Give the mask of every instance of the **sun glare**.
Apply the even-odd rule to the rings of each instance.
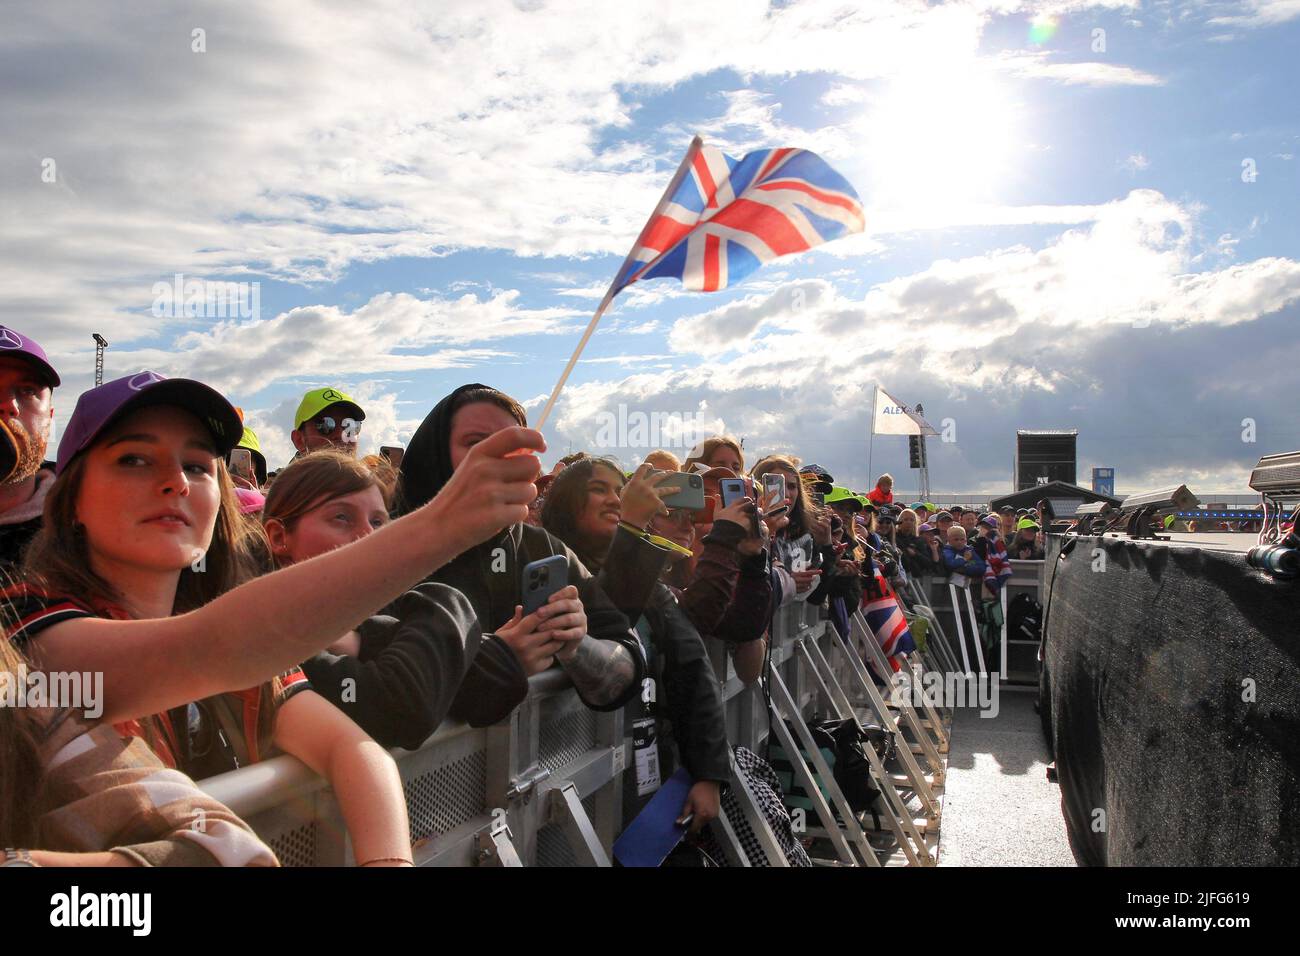
[[[943,220],[967,205],[996,201],[1011,170],[1018,139],[1018,119],[1014,102],[997,79],[980,69],[932,64],[930,68],[893,79],[861,120],[867,163],[873,174],[869,204],[920,225]]]

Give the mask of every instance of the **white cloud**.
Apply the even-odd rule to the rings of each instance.
[[[522,255],[571,256],[625,252],[684,145],[652,129],[607,142],[608,134],[631,130],[639,98],[724,69],[748,78],[831,73],[844,85],[974,59],[987,21],[1029,7],[1005,1],[930,6],[902,0],[846,6],[838,0],[772,5],[764,0],[729,0],[674,7],[668,18],[658,3],[520,5],[498,0],[449,0],[434,6],[385,0],[356,9],[299,0],[260,5],[190,4],[183,12],[93,3],[27,7],[8,16],[0,47],[10,80],[0,92],[0,201],[7,213],[0,243],[0,320],[41,329],[51,347],[70,350],[94,326],[119,343],[157,336],[164,324],[138,315],[156,278],[178,272],[212,278],[256,274],[307,283],[335,281],[352,263],[447,254],[461,248],[503,249]],[[794,135],[833,154],[848,148],[842,130],[808,131],[784,123],[774,104],[747,89],[733,94],[720,134],[731,145],[752,144],[758,135]],[[200,22],[207,32],[207,52],[191,52],[190,30]],[[58,163],[55,183],[41,182],[42,159]]]
[[[527,334],[572,334],[576,328],[568,319],[581,314],[568,309],[526,309],[517,305],[518,291],[501,289],[483,300],[469,293],[456,298],[421,299],[405,294],[382,293],[352,312],[335,306],[301,306],[265,320],[219,323],[207,330],[185,332],[165,347],[133,350],[114,349],[113,360],[120,368],[146,368],[199,379],[235,397],[254,394],[276,381],[331,379],[345,369],[350,375],[470,366],[510,356],[510,352],[470,346]]]
[[[1164,84],[1164,79],[1152,73],[1121,65],[1096,61],[1074,62],[1051,62],[1051,51],[1002,53],[994,62],[996,66],[1018,76],[1046,79],[1069,85],[1108,86],[1158,86]]]
[[[1150,162],[1144,154],[1140,153],[1136,153],[1128,156],[1124,161],[1119,164],[1121,168],[1126,170],[1133,174],[1146,169],[1150,167]]]
[[[1272,416],[1273,442],[1295,442],[1285,411],[1272,414],[1269,395],[1290,379],[1300,345],[1281,347],[1276,340],[1288,326],[1279,313],[1300,308],[1300,261],[1266,257],[1212,271],[1190,272],[1198,212],[1148,190],[1136,190],[1124,199],[1104,205],[1087,228],[1071,228],[1038,249],[1019,246],[961,259],[938,261],[923,271],[875,284],[860,298],[848,298],[825,279],[801,280],[675,322],[669,340],[674,350],[700,364],[569,387],[560,403],[554,428],[578,448],[591,441],[597,413],[625,402],[629,408],[668,412],[702,399],[728,430],[750,436],[753,452],[791,448],[853,482],[866,483],[863,455],[871,387],[879,380],[906,400],[922,400],[933,417],[955,416],[966,437],[960,447],[944,450],[937,478],[951,490],[1004,490],[1010,437],[1015,427],[1084,425],[1098,455],[1113,459],[1136,486],[1182,471],[1227,492],[1245,481],[1240,442],[1227,428],[1244,414]],[[1204,367],[1205,354],[1219,355],[1211,369]]]
[[[1232,11],[1227,14],[1210,18],[1207,23],[1214,25],[1253,28],[1276,26],[1300,17],[1300,0],[1245,0],[1230,5]]]

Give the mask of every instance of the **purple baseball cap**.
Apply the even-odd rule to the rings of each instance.
[[[988,515],[981,519],[980,518],[980,523],[995,529],[1000,527],[999,519],[994,515]]]
[[[75,456],[90,446],[106,428],[126,413],[148,406],[171,405],[190,411],[208,427],[215,441],[218,454],[224,458],[240,441],[244,427],[241,418],[232,405],[217,391],[199,382],[187,379],[167,379],[157,373],[147,370],[102,384],[83,393],[80,397],[63,433],[59,446],[55,472],[60,475]]]
[[[41,346],[33,340],[10,328],[0,325],[0,357],[7,355],[23,358],[38,368],[49,381],[51,387],[58,387],[61,383],[60,379]]]

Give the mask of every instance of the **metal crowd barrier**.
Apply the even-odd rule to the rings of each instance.
[[[632,750],[621,712],[597,713],[584,706],[562,672],[554,670],[531,678],[529,696],[506,722],[482,730],[448,721],[416,751],[393,750],[405,790],[416,864],[421,866],[516,865],[606,865],[621,823],[622,777]],[[200,782],[202,788],[248,822],[287,866],[340,866],[356,864],[339,808],[326,782],[293,757],[281,756]],[[795,647],[796,640],[811,640],[829,654],[828,623],[819,619],[818,608],[796,602],[778,611],[772,626],[771,662],[802,714],[828,712],[834,705]],[[713,664],[722,686],[729,742],[760,753],[769,731],[768,708],[758,684],[742,685],[721,643],[709,641]]]
[[[1005,683],[1037,685],[1036,661],[1038,642],[1025,640],[1007,633],[1005,624],[1006,610],[1012,600],[1020,593],[1030,593],[1040,604],[1044,604],[1042,575],[1045,562],[1041,560],[1010,560],[1013,572],[1002,588],[1004,625],[996,658],[986,662],[987,671],[998,673]],[[968,617],[963,618],[963,627],[959,627],[954,613],[968,614],[963,594],[958,594],[959,604],[955,608],[948,575],[925,575],[914,579],[922,597],[938,616],[942,631],[950,644],[954,656],[960,649],[957,644],[959,634],[965,633],[972,666],[975,662]]]

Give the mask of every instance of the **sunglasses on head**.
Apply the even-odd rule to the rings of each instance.
[[[351,418],[345,418],[338,420],[331,416],[320,416],[310,422],[319,434],[326,437],[332,435],[338,428],[342,427],[346,435],[353,436],[358,435],[362,424]]]

